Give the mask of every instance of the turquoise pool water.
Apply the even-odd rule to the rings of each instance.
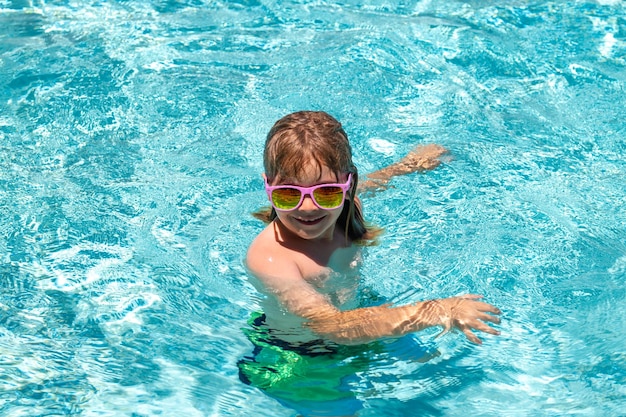
[[[241,264],[247,245],[263,226],[248,214],[265,203],[261,179],[263,138],[273,122],[284,114],[301,109],[324,109],[345,123],[361,172],[372,171],[398,158],[417,144],[435,142],[450,148],[451,158],[437,171],[395,179],[392,190],[364,199],[366,217],[387,229],[380,246],[364,250],[363,286],[399,303],[469,292],[480,293],[504,311],[500,337],[486,337],[482,347],[471,346],[458,333],[434,340],[435,330],[416,335],[422,343],[436,346],[442,355],[422,364],[409,354],[397,360],[374,359],[352,388],[361,405],[360,416],[623,416],[626,409],[626,197],[626,4],[622,1],[340,1],[6,1],[0,7],[0,416],[294,416],[297,412],[239,381],[236,363],[253,349],[242,330],[259,300]]]

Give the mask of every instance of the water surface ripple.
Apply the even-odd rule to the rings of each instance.
[[[352,141],[355,159],[363,173],[379,169],[420,143],[437,142],[450,149],[450,156],[437,171],[397,178],[390,190],[363,198],[367,216],[387,230],[379,246],[364,250],[363,296],[402,303],[469,292],[482,294],[504,311],[500,338],[488,337],[480,348],[453,333],[435,340],[436,330],[422,332],[414,342],[371,357],[370,367],[351,384],[363,407],[360,416],[555,415],[621,416],[626,408],[625,292],[626,266],[625,162],[626,146],[626,5],[615,0],[433,2],[345,1],[76,1],[10,0],[0,4],[0,415],[167,416],[292,416],[296,413],[238,380],[236,362],[253,349],[242,331],[251,312],[258,310],[259,296],[247,280],[242,260],[249,242],[263,227],[248,214],[263,205],[261,154],[265,135],[274,120],[293,110],[322,108],[342,120]],[[421,362],[423,346],[438,354]]]

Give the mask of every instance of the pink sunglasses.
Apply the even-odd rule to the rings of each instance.
[[[303,187],[292,185],[286,185],[270,186],[265,178],[265,188],[272,206],[277,210],[282,211],[292,211],[300,207],[306,195],[309,195],[316,206],[321,209],[328,210],[340,207],[344,200],[346,192],[350,189],[352,174],[349,174],[346,183],[326,184],[321,184],[308,187]]]

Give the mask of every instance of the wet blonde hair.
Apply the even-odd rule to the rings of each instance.
[[[358,171],[352,160],[352,152],[348,138],[340,122],[325,112],[315,111],[300,111],[285,116],[276,122],[267,135],[264,152],[264,168],[269,184],[275,179],[298,179],[307,164],[315,164],[320,176],[324,166],[338,175],[352,173],[352,182],[341,214],[336,224],[344,229],[346,238],[362,244],[372,244],[381,230],[366,224],[363,218],[360,202],[356,196],[358,181]],[[268,223],[276,219],[276,211],[270,207],[253,213],[255,217]]]

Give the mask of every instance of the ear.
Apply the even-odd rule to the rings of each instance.
[[[261,175],[264,181],[264,191],[265,189],[265,185],[268,184],[267,179],[267,177],[265,173],[264,173]],[[268,194],[267,197],[268,199],[271,203],[271,198]],[[271,208],[272,212],[274,211],[273,207]],[[270,221],[274,219],[272,218],[271,218]]]

